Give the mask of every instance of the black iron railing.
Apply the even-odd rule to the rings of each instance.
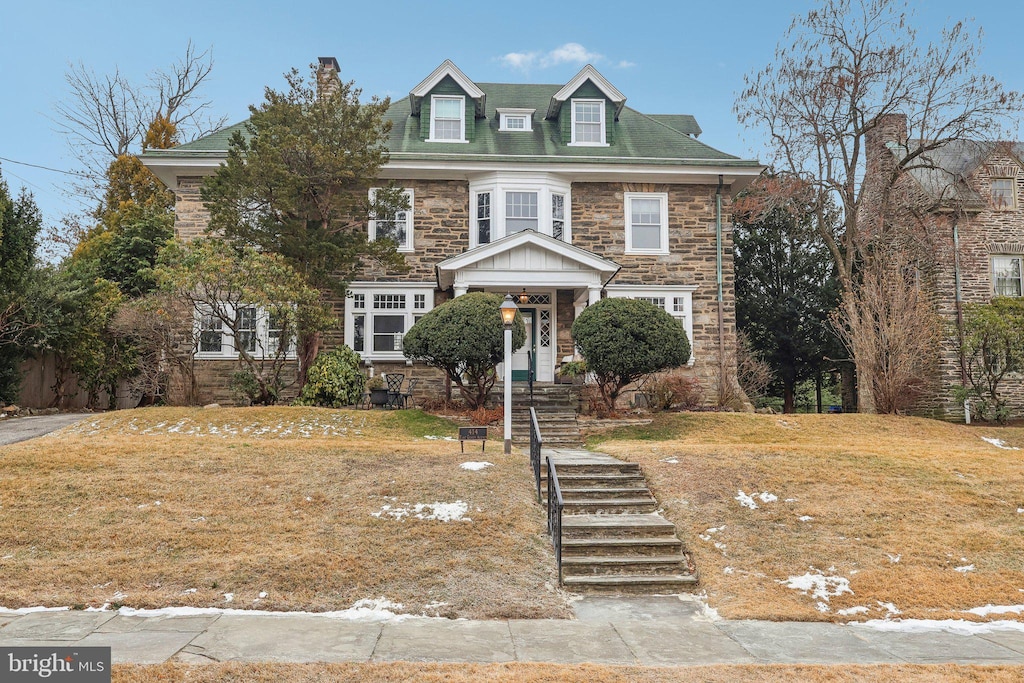
[[[535,370],[534,364],[535,360],[532,351],[528,351],[528,363],[527,378],[530,397],[530,405],[534,407],[534,392]]]
[[[541,459],[542,439],[535,409],[531,405],[530,410],[530,458],[535,478],[537,498],[538,503],[542,503],[541,488]]]
[[[562,583],[562,516],[564,505],[556,469],[549,455],[546,459],[547,469],[547,497],[548,531],[551,536],[557,563],[560,586]]]

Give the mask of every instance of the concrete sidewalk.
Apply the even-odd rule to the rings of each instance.
[[[889,633],[866,627],[817,623],[730,621],[704,617],[700,603],[688,595],[632,598],[584,598],[575,604],[577,620],[521,620],[483,621],[416,618],[384,621],[348,620],[312,615],[207,614],[192,616],[126,616],[113,611],[97,612],[69,611],[20,614],[0,611],[0,646],[111,646],[113,662],[156,663],[167,661],[206,663],[215,661],[332,662],[361,661],[590,663],[652,666],[751,663],[867,664],[892,663],[1024,664],[1024,629],[1009,628],[976,635],[962,635],[946,631]]]

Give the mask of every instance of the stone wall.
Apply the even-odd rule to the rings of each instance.
[[[938,389],[922,403],[921,410],[943,418],[964,419],[963,407],[953,399],[953,388],[962,384],[958,334],[956,329],[957,309],[955,297],[955,268],[952,231],[955,222],[959,233],[959,257],[963,303],[985,304],[992,300],[994,289],[991,258],[995,255],[1024,255],[1024,207],[1021,200],[1024,195],[1024,173],[1014,158],[997,150],[967,178],[967,182],[984,198],[991,197],[992,170],[999,167],[1000,175],[1012,168],[1017,182],[1017,208],[1013,210],[1000,210],[990,207],[980,211],[943,217],[940,262],[936,279],[936,306],[949,325],[938,363],[938,371],[941,381]],[[1007,376],[1001,384],[1001,392],[1007,400],[1015,417],[1024,416],[1024,375],[1016,373]]]
[[[690,371],[702,380],[709,402],[717,402],[720,370],[716,273],[715,186],[620,183],[572,183],[571,220],[573,244],[622,265],[612,283],[640,285],[693,285],[693,366]],[[367,261],[357,280],[389,282],[435,282],[435,266],[439,261],[462,253],[469,248],[470,219],[468,181],[412,180],[399,183],[413,191],[414,252],[405,254],[407,270],[389,270]],[[668,194],[669,255],[626,255],[624,192],[663,192]],[[729,194],[723,194],[724,362],[730,387],[735,394],[735,308],[733,282],[732,234],[728,208]],[[185,240],[201,234],[209,221],[198,194],[202,178],[179,178],[176,214],[176,234]],[[570,330],[574,318],[573,291],[559,289],[556,299],[558,327],[556,364],[574,351]],[[218,361],[197,361],[203,368],[205,395],[219,402],[225,394],[211,388],[230,377],[231,373],[217,366]],[[341,344],[345,301],[331,301],[339,326],[324,336],[327,347]],[[443,390],[443,378],[432,370],[422,376],[432,392]],[[397,371],[416,376],[405,364],[375,364],[375,372]],[[452,293],[435,291],[435,306],[448,299]]]

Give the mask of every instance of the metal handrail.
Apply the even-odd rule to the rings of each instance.
[[[550,456],[546,456],[547,470],[547,495],[548,531],[551,536],[557,563],[560,586],[563,582],[562,569],[562,515],[564,507],[564,502],[561,491],[556,470]]]
[[[538,503],[542,503],[541,488],[541,460],[542,438],[540,431],[535,408],[530,406],[530,459],[534,474],[536,486],[537,498]]]
[[[528,361],[527,378],[530,397],[530,405],[534,407],[534,388],[535,374],[534,359],[532,350],[527,350]]]

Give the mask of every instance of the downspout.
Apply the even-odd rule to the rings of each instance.
[[[959,361],[962,387],[966,390],[968,382],[965,359],[963,350],[964,338],[963,318],[959,245],[958,216],[954,214],[952,225],[952,231],[954,251],[955,302],[957,321]],[[970,399],[964,398],[965,423],[970,424]]]
[[[725,368],[726,364],[725,359],[724,303],[723,280],[723,242],[721,212],[722,201],[723,175],[719,174],[718,179],[718,186],[716,192],[716,211],[715,215],[716,229],[716,270],[717,292],[718,326],[718,351],[720,367],[719,384],[719,396],[721,400],[726,394],[724,384],[726,380]]]

